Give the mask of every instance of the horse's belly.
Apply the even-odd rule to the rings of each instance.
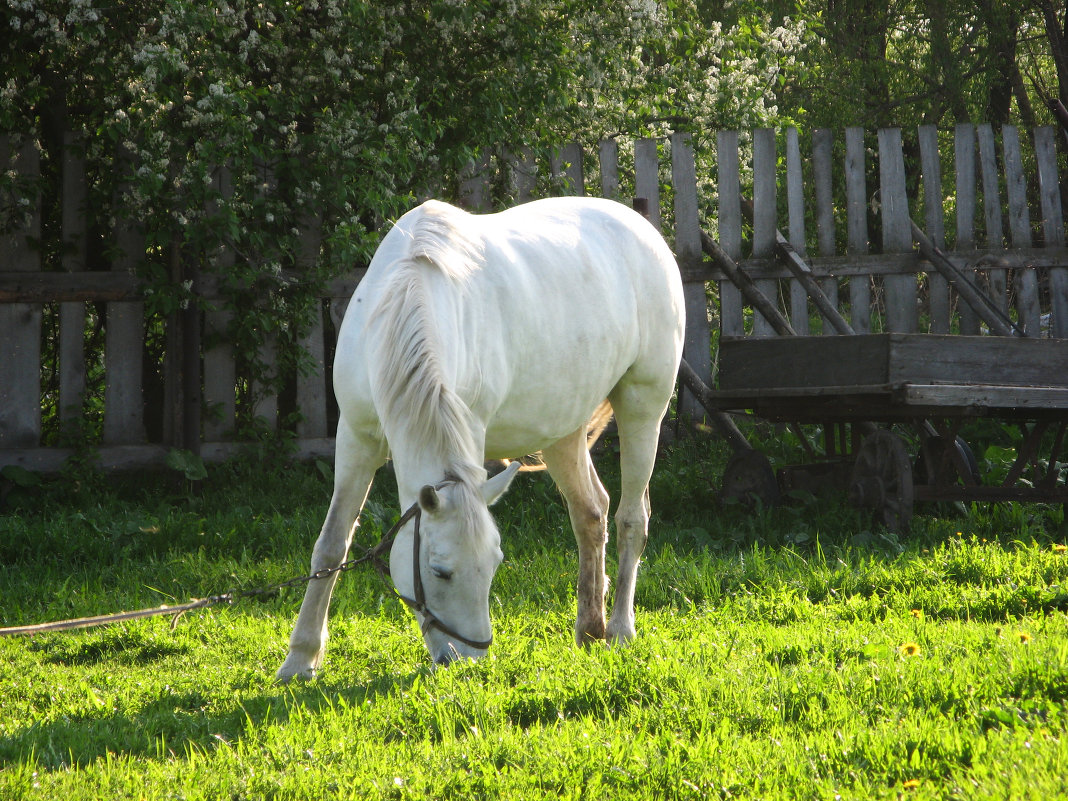
[[[487,458],[514,458],[540,451],[586,424],[620,379],[618,375],[587,375],[581,386],[576,383],[554,386],[550,381],[523,385],[487,420],[485,452]]]
[[[491,427],[487,432],[485,455],[486,459],[512,459],[539,452],[571,433],[588,420],[588,417],[580,422],[561,428],[531,424],[529,420],[500,426],[496,431]]]

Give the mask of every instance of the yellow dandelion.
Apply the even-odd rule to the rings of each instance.
[[[1052,549],[1054,553],[1062,554],[1068,552],[1068,545],[1057,543],[1059,544],[1053,544]]]
[[[1021,643],[1026,644],[1030,643],[1032,639],[1032,635],[1027,632],[1019,632],[1019,639]]]
[[[961,537],[963,536],[963,532],[961,531],[957,531],[956,534],[957,537]]]
[[[903,656],[907,657],[918,656],[921,652],[921,648],[917,643],[911,642],[907,642],[899,646],[899,651]]]
[[[922,611],[918,609],[910,609],[910,615],[914,618],[922,618]]]
[[[914,790],[918,788],[920,784],[920,779],[911,779],[903,782],[903,789],[908,790]]]

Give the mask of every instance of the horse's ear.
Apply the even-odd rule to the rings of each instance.
[[[502,471],[485,482],[482,487],[482,495],[487,505],[493,505],[507,490],[516,474],[521,466],[520,461],[513,461]]]
[[[433,514],[439,510],[441,505],[441,500],[437,491],[433,486],[428,484],[422,487],[419,493],[418,502],[423,511],[429,514]]]

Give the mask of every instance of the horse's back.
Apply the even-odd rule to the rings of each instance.
[[[415,260],[431,301],[438,355],[449,383],[486,427],[487,450],[499,455],[518,447],[536,450],[577,428],[622,379],[673,384],[682,342],[683,297],[678,268],[664,239],[644,218],[620,203],[593,198],[554,198],[527,203],[497,214],[473,215],[434,200],[412,210],[387,234],[351,301],[339,337],[334,386],[344,415],[358,426],[374,423],[371,355],[367,348],[367,327],[387,322],[374,314],[396,290],[395,275]],[[461,255],[472,260],[468,270],[446,262]]]
[[[658,387],[653,394],[671,393],[682,347],[684,303],[677,263],[658,231],[637,213],[614,201],[585,198],[560,198],[534,202],[479,219],[488,243],[487,260],[502,281],[493,302],[507,364],[497,367],[507,380],[498,381],[498,391],[508,392],[491,413],[488,446],[500,437],[502,453],[515,446],[510,431],[519,440],[529,431],[528,445],[540,448],[577,428],[622,381]]]
[[[615,357],[631,363],[642,357],[642,347],[670,346],[674,337],[682,338],[683,289],[675,258],[657,230],[640,215],[620,203],[603,199],[570,197],[537,201],[480,219],[487,244],[487,264],[492,263],[504,286],[499,299],[515,320],[524,318],[528,332],[551,345],[542,355],[556,363],[568,353],[585,361]]]

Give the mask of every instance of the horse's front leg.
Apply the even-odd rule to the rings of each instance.
[[[359,513],[366,499],[375,472],[384,461],[385,449],[374,439],[356,436],[345,424],[340,423],[336,443],[334,490],[329,511],[313,550],[310,573],[335,568],[345,560]],[[314,677],[322,662],[328,635],[327,619],[330,601],[338,575],[334,573],[326,578],[310,580],[290,639],[288,655],[276,674],[277,681],[287,682],[294,677],[309,679]]]
[[[577,594],[576,643],[583,645],[606,638],[605,599],[607,587],[605,571],[605,551],[607,536],[608,495],[598,478],[586,447],[586,428],[583,428],[543,451],[543,459],[566,501],[579,552],[579,565]]]

